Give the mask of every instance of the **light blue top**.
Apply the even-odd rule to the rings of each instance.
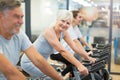
[[[15,35],[9,40],[5,39],[1,34],[0,37],[0,54],[4,54],[11,63],[12,63],[15,67],[17,63],[18,63],[20,55],[20,51],[23,51],[30,47],[31,43],[29,39],[24,32],[20,31],[20,33]],[[6,80],[2,73],[0,71],[0,80]]]
[[[51,55],[50,54],[54,53],[55,50],[49,43],[45,38],[43,35],[40,35],[33,44],[34,46],[42,56],[46,59],[49,59],[47,58]],[[26,61],[27,62],[30,60],[27,58],[28,57],[24,55],[26,54],[23,54],[22,61]],[[63,40],[64,34],[65,33],[61,33],[60,41],[62,38]],[[23,60],[23,59],[24,59],[25,60]]]
[[[37,49],[39,53],[41,53],[43,57],[45,57],[46,60],[50,54],[53,53],[54,49],[53,48],[48,42],[41,34],[36,41],[34,43],[35,48]]]
[[[42,56],[46,59],[48,59],[48,58],[50,55],[51,54],[56,50],[51,46],[47,40],[48,39],[44,39],[46,38],[41,34],[33,44],[34,46]],[[21,65],[22,69],[32,76],[34,78],[41,77],[45,74],[43,73],[32,63],[30,59],[28,59],[28,58],[24,53],[21,59]],[[64,35],[62,32],[61,34],[60,41],[64,36]]]

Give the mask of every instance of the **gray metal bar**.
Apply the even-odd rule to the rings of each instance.
[[[69,10],[69,0],[66,0],[66,9]]]
[[[108,41],[110,45],[112,42],[112,18],[113,14],[112,16],[113,10],[113,0],[110,0],[110,22],[109,35],[109,41]],[[111,50],[110,53],[108,60],[109,58],[108,63],[108,71],[111,72]]]
[[[25,2],[25,24],[26,28],[25,26],[25,31],[30,40],[31,40],[31,10],[30,5],[31,7],[31,0],[24,0]]]
[[[111,45],[112,41],[112,24],[113,18],[112,20],[113,16],[113,0],[110,0],[110,23],[109,36],[109,42]],[[120,73],[118,72],[111,72],[111,52],[110,50],[110,54],[108,62],[108,72],[109,70],[110,74],[113,74],[120,75]]]

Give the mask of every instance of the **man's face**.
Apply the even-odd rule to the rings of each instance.
[[[83,20],[82,15],[81,13],[78,13],[75,19],[74,19],[77,25],[79,25],[79,23]]]
[[[23,15],[22,11],[20,7],[19,7],[17,8],[16,8],[12,10],[8,10],[4,11],[2,18],[2,27],[7,34],[12,35],[19,33],[21,25],[23,24]]]

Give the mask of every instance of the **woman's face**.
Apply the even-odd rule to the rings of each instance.
[[[68,29],[69,28],[71,23],[70,20],[59,20],[57,23],[57,25],[60,31],[64,31]]]
[[[78,14],[74,19],[74,23],[75,21],[76,25],[79,25],[82,20],[83,20],[82,15],[83,14],[79,13]]]

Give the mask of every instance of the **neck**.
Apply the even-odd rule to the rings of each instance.
[[[8,40],[11,39],[12,35],[8,34],[3,30],[0,28],[0,35],[1,35],[6,39]]]
[[[56,34],[60,34],[62,32],[60,31],[59,31],[57,27],[54,26],[53,28]]]
[[[73,27],[77,25],[73,20],[72,25]]]
[[[55,27],[53,27],[53,29],[58,39],[60,38],[60,35],[61,31],[57,30],[59,29]]]

